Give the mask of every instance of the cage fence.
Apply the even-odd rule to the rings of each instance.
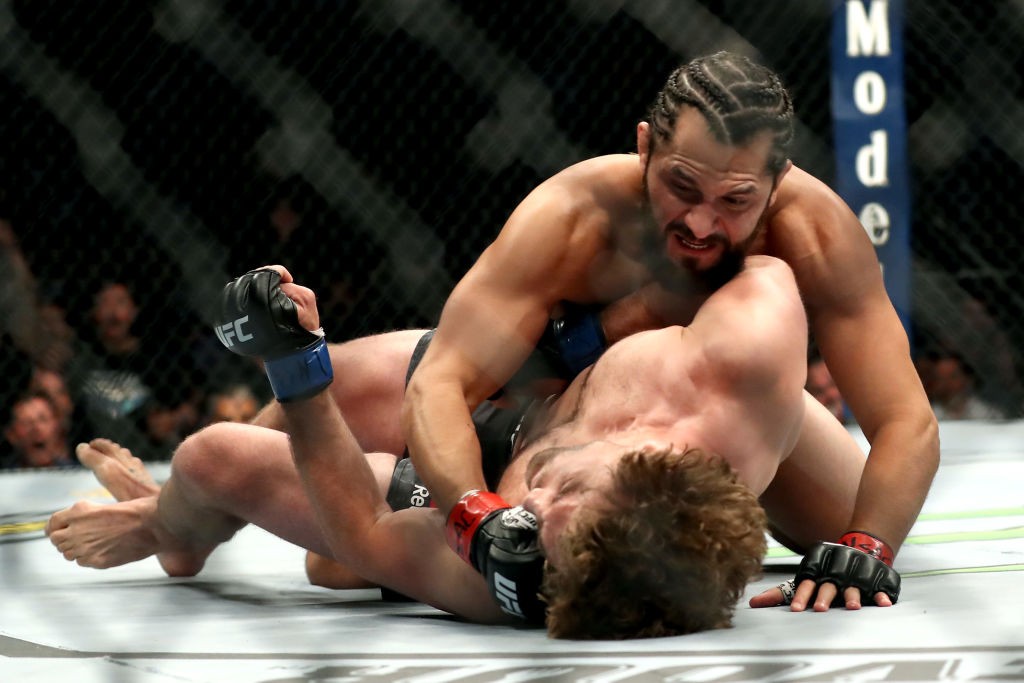
[[[497,233],[517,202],[544,178],[585,157],[635,149],[635,126],[668,73],[684,60],[723,48],[747,54],[779,70],[794,97],[798,119],[794,162],[829,183],[834,179],[829,58],[832,3],[814,0],[753,3],[736,0],[643,0],[479,2],[468,0],[177,0],[66,2],[0,0],[0,260],[7,275],[0,290],[3,331],[0,359],[8,407],[36,366],[64,372],[87,429],[122,439],[155,459],[200,419],[209,395],[242,383],[266,399],[266,385],[254,365],[222,351],[207,324],[222,283],[259,264],[280,263],[317,292],[326,330],[334,342],[398,328],[432,326],[450,289]],[[1022,415],[1021,349],[1024,338],[1021,219],[1024,4],[1010,0],[908,0],[905,5],[904,77],[912,203],[912,338],[916,354],[951,348],[969,363],[983,396],[1012,418]],[[112,362],[101,343],[107,334],[132,336],[141,351]]]

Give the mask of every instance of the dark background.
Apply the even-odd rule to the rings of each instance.
[[[142,310],[138,326],[150,339],[158,372],[180,372],[158,358],[189,348],[203,381],[209,335],[203,322],[210,296],[227,279],[257,265],[280,261],[321,294],[326,330],[334,341],[433,322],[449,289],[497,232],[518,201],[541,180],[580,158],[633,150],[635,125],[671,69],[695,56],[723,48],[743,52],[779,70],[792,92],[800,121],[794,161],[830,183],[833,176],[829,103],[830,4],[816,0],[759,3],[684,0],[674,3],[559,2],[391,1],[64,2],[35,0],[4,3],[0,20],[0,216],[9,220],[36,281],[39,298],[63,308],[73,329],[85,329],[93,291],[105,279],[130,280]],[[906,3],[905,78],[913,200],[914,342],[917,349],[950,344],[973,362],[987,396],[1015,415],[1021,414],[1019,371],[1024,315],[1021,280],[1022,94],[1022,5],[1007,1],[910,0]],[[286,242],[276,240],[270,216],[282,200],[301,224]],[[19,354],[6,353],[0,370],[16,378]]]

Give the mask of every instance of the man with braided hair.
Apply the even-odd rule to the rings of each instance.
[[[791,598],[793,610],[827,610],[835,601],[853,610],[864,604],[890,605],[887,595],[865,591],[852,570],[837,571],[821,559],[836,541],[869,552],[873,561],[890,563],[921,508],[938,464],[938,427],[910,357],[908,339],[886,293],[874,249],[853,212],[831,189],[788,161],[793,112],[790,98],[776,73],[743,57],[725,52],[694,60],[673,72],[637,131],[638,156],[610,155],[578,163],[541,184],[516,208],[501,233],[451,293],[433,339],[409,385],[402,415],[411,459],[442,510],[448,510],[451,545],[468,559],[475,530],[505,504],[478,500],[486,485],[478,442],[468,412],[510,380],[538,342],[556,348],[569,377],[599,356],[607,345],[638,331],[689,322],[700,296],[730,278],[744,254],[761,253],[780,257],[793,268],[816,343],[872,449],[858,483],[833,465],[838,455],[856,448],[848,434],[822,433],[811,421],[761,499],[777,538],[796,550],[809,551],[796,592],[771,590],[751,601],[754,606],[777,605]]]
[[[890,564],[924,500],[938,462],[937,425],[911,361],[907,339],[885,291],[872,245],[852,212],[832,190],[788,161],[793,115],[789,97],[775,73],[735,54],[721,53],[696,59],[676,70],[637,129],[638,155],[609,155],[581,162],[546,180],[517,207],[494,242],[454,289],[433,335],[408,330],[329,347],[330,363],[339,378],[329,389],[355,439],[365,452],[409,453],[436,505],[447,515],[448,542],[478,573],[490,572],[492,582],[528,595],[543,557],[519,534],[525,552],[484,553],[498,535],[515,535],[500,526],[506,508],[490,467],[519,422],[493,417],[488,399],[517,383],[536,346],[550,350],[564,378],[571,378],[598,359],[608,345],[637,332],[689,324],[704,298],[734,274],[747,253],[773,255],[791,266],[817,343],[872,448],[866,465],[857,443],[834,421],[807,418],[796,444],[760,497],[775,537],[806,555],[791,608],[825,610],[836,600],[854,610],[864,604],[890,605],[890,597],[864,580],[861,558],[850,559],[836,547],[855,547],[877,568]],[[187,469],[193,488],[226,483],[220,463],[235,454],[231,484],[242,503],[257,505],[291,465],[266,452],[246,451],[230,443],[205,460],[191,451]],[[281,405],[274,403],[254,423],[280,430],[287,426]],[[785,593],[774,589],[752,600],[755,607],[782,604]],[[344,585],[359,578],[334,564],[332,584]],[[411,357],[419,363],[404,390]],[[228,320],[222,339],[237,331]],[[173,495],[160,508],[173,512]],[[194,571],[187,561],[174,571]]]

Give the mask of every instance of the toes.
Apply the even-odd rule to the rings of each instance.
[[[107,439],[95,439],[98,444],[98,449],[106,455],[118,461],[127,466],[132,467],[137,465],[141,465],[141,460],[133,455],[129,449]]]
[[[75,449],[76,456],[81,464],[91,469],[99,465],[102,461],[106,459],[104,454],[93,446],[94,441],[88,444],[84,443],[78,444]]]
[[[120,450],[125,450],[118,444],[106,438],[96,438],[89,442],[90,446],[101,453],[108,456],[116,456]]]
[[[56,532],[58,533],[63,529],[67,527],[67,523],[65,519],[67,515],[67,509],[53,513],[47,521],[45,528],[45,533],[47,536],[52,538],[52,534]]]

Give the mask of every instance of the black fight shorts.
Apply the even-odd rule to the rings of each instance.
[[[494,490],[498,483],[513,454],[516,439],[527,409],[504,409],[496,407],[491,401],[484,401],[472,414],[472,418],[482,450],[482,463],[485,479],[489,489]],[[428,330],[419,340],[412,355],[406,377],[406,386],[426,351],[434,335],[434,330]],[[401,475],[410,481],[422,486],[414,472]],[[411,492],[414,485],[402,483],[403,495],[406,488]],[[407,461],[408,451],[399,463]],[[397,484],[393,477],[392,488]],[[411,463],[407,464],[411,471]]]

